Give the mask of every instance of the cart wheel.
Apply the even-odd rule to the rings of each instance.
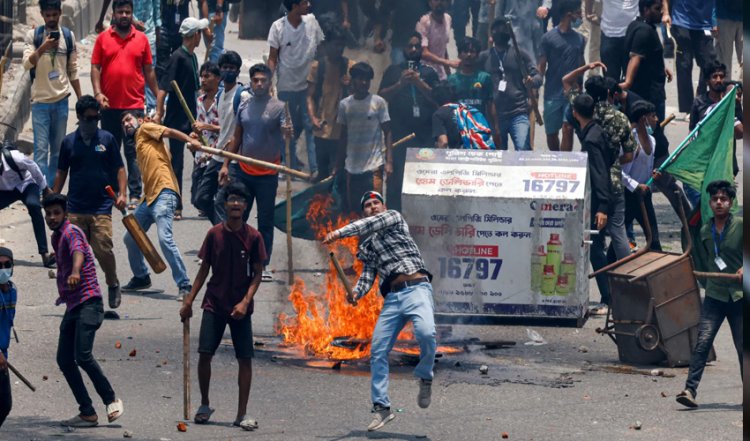
[[[646,324],[639,327],[635,332],[636,341],[638,346],[642,349],[646,351],[651,351],[657,348],[660,341],[660,336],[657,328],[654,325]]]

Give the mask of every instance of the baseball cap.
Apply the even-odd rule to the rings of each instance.
[[[199,31],[208,28],[209,24],[208,19],[198,19],[194,17],[186,17],[182,22],[180,26],[179,31],[180,35],[185,36],[190,36]]]

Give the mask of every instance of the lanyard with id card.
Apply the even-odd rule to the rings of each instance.
[[[719,248],[726,232],[729,226],[728,220],[721,233],[717,235],[716,227],[714,222],[712,222],[711,231],[712,229],[712,235],[715,253],[715,257],[714,261],[716,265],[720,271],[724,271],[727,267],[727,265],[719,255]]]
[[[500,55],[493,46],[492,51],[494,55],[498,61],[498,72],[500,79],[498,82],[498,92],[505,92],[507,88],[507,80],[505,79],[504,68]]]

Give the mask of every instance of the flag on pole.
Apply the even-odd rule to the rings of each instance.
[[[725,180],[733,183],[733,153],[736,91],[732,89],[696,126],[690,134],[658,169],[669,173],[682,182],[701,191],[701,215],[703,224],[712,218],[712,213],[708,203],[709,199],[706,195],[706,186],[714,180]],[[733,210],[737,209],[736,200]]]

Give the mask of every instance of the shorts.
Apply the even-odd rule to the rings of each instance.
[[[543,114],[544,121],[545,133],[548,135],[557,134],[563,126],[564,116],[569,106],[569,103],[567,99],[554,99],[552,100],[544,100],[544,116]]]
[[[202,354],[214,355],[223,337],[227,324],[229,325],[230,331],[235,353],[236,359],[252,359],[254,355],[251,315],[247,314],[242,320],[235,320],[230,317],[223,317],[210,311],[204,310],[201,323],[199,338],[198,352]]]

